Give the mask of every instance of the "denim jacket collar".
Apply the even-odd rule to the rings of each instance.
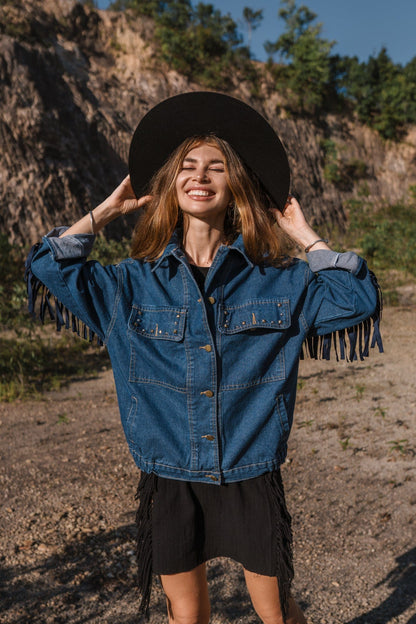
[[[156,260],[153,264],[151,270],[153,272],[168,258],[172,256],[181,261],[186,257],[181,247],[178,230],[175,230],[161,257]],[[245,249],[242,235],[240,233],[235,241],[230,245],[221,245],[219,249],[220,255],[229,250],[235,250],[243,256],[250,268],[254,266]]]

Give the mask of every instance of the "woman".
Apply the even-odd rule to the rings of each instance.
[[[79,318],[106,344],[111,357],[123,427],[133,456],[142,473],[139,485],[138,538],[139,584],[143,594],[141,609],[148,608],[152,570],[159,575],[167,598],[169,622],[206,624],[210,615],[205,562],[214,556],[229,556],[242,563],[253,606],[264,623],[304,624],[305,618],[290,595],[292,568],[290,517],[286,509],[279,468],[285,458],[294,409],[298,364],[304,341],[311,355],[329,356],[332,332],[339,331],[337,339],[342,358],[349,338],[352,359],[358,335],[360,356],[367,355],[371,314],[376,325],[373,340],[378,340],[376,287],[364,261],[353,253],[335,254],[307,223],[297,200],[288,196],[289,172],[284,148],[268,123],[250,107],[230,97],[212,93],[190,93],[168,99],[150,111],[136,129],[130,152],[130,176],[98,207],[71,227],[54,229],[33,251],[28,262],[35,277],[28,277],[32,301],[42,283],[55,295],[58,324],[70,325],[69,309],[76,329]],[[133,238],[132,257],[116,266],[104,266],[86,260],[96,233],[118,216],[140,210]],[[284,255],[279,231],[307,252],[309,264]],[[42,308],[51,303],[46,292]]]

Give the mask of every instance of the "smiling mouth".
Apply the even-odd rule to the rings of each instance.
[[[203,198],[212,197],[216,194],[211,191],[199,189],[192,189],[188,191],[187,190],[187,195],[191,197]]]

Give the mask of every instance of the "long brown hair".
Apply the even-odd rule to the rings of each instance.
[[[178,204],[175,182],[184,159],[189,152],[203,143],[217,147],[222,153],[225,159],[225,171],[227,182],[233,197],[233,207],[227,211],[224,226],[225,235],[229,244],[241,233],[248,256],[255,262],[279,263],[283,258],[287,240],[276,224],[275,218],[269,208],[272,204],[257,177],[249,172],[237,154],[227,142],[213,135],[188,138],[172,153],[166,162],[154,176],[150,183],[148,192],[152,199],[142,211],[133,233],[131,252],[133,258],[153,261],[161,256],[175,229],[183,225],[183,215]]]

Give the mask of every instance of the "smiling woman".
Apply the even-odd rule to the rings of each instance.
[[[229,556],[242,564],[253,605],[262,621],[268,624],[304,624],[306,620],[290,594],[293,573],[290,516],[287,510],[280,473],[293,420],[299,358],[305,341],[311,355],[328,357],[336,332],[340,356],[344,356],[349,336],[351,358],[367,356],[372,318],[374,322],[373,341],[378,339],[378,290],[364,260],[353,253],[335,254],[306,221],[298,201],[288,195],[289,172],[285,150],[271,127],[256,111],[238,100],[214,93],[188,93],[164,101],[147,114],[136,129],[130,151],[130,174],[100,206],[68,229],[56,228],[33,249],[28,260],[29,292],[33,300],[43,283],[57,301],[58,324],[64,324],[65,309],[70,310],[76,327],[78,317],[106,344],[111,358],[123,427],[133,457],[141,472],[138,490],[140,505],[137,516],[139,584],[142,594],[141,611],[148,612],[152,572],[159,575],[166,594],[170,623],[208,624],[210,613],[205,562],[216,556]],[[117,216],[139,210],[140,214],[133,235],[132,256],[114,267],[87,260],[96,232]],[[285,256],[278,233],[283,233],[307,251],[308,262]]]
[[[173,152],[166,162],[155,174],[147,187],[149,193],[148,200],[140,216],[133,235],[132,248],[132,257],[150,260],[160,257],[176,228],[188,229],[190,215],[186,208],[192,204],[187,193],[192,183],[194,187],[193,198],[201,196],[202,191],[216,192],[211,200],[195,200],[202,202],[194,207],[194,213],[208,218],[210,213],[213,219],[213,206],[221,197],[224,204],[220,228],[223,232],[219,240],[230,243],[235,239],[239,232],[243,232],[246,248],[253,259],[261,261],[266,254],[270,260],[281,261],[284,254],[281,232],[276,227],[276,221],[272,211],[273,202],[265,190],[257,175],[250,171],[237,153],[226,140],[212,134],[208,134],[185,139]],[[211,237],[215,232],[211,228]],[[198,263],[195,256],[193,263]],[[217,211],[221,212],[217,205]]]
[[[190,150],[184,159],[182,167],[176,179],[176,190],[179,206],[189,222],[192,217],[202,219],[213,227],[218,227],[222,226],[227,208],[231,201],[232,196],[227,181],[224,156],[217,147],[204,142]]]

